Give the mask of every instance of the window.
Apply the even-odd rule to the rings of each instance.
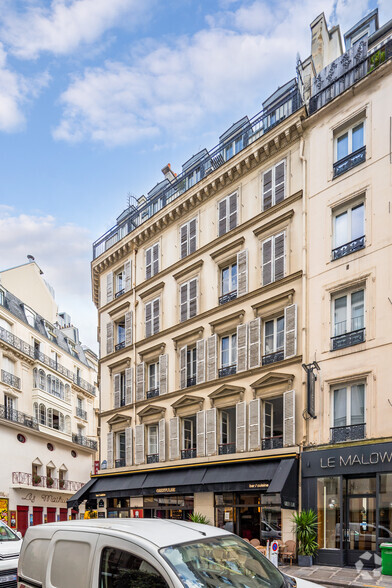
[[[148,451],[148,456],[150,456],[149,464],[150,462],[151,464],[151,456],[158,458],[158,425],[149,425],[147,428]]]
[[[266,321],[264,325],[264,349],[263,366],[265,356],[269,356],[271,355],[278,356],[273,360],[276,361],[283,359],[284,347],[284,316],[282,316],[272,320]]]
[[[182,322],[187,320],[197,315],[197,277],[180,286],[180,321]]]
[[[160,328],[160,298],[158,297],[152,301],[145,304],[145,325],[146,337],[149,337],[159,332]]]
[[[146,280],[157,274],[159,271],[159,243],[156,243],[151,247],[146,250],[145,255],[146,276]]]
[[[187,459],[196,457],[196,416],[194,415],[182,419],[182,442],[181,459]]]
[[[122,551],[118,549],[105,547],[102,552],[100,572],[100,580],[99,584],[100,588],[114,588],[122,585],[127,586],[137,585],[152,586],[155,588],[168,588],[168,584],[152,565],[146,561],[128,552]]]
[[[220,236],[235,228],[238,224],[237,211],[237,199],[238,201],[237,193],[233,193],[222,200],[218,203],[218,235]]]
[[[285,233],[283,232],[269,238],[262,243],[262,282],[263,286],[283,278],[285,274]]]
[[[262,182],[262,190],[263,210],[266,210],[278,203],[284,200],[286,193],[286,184],[285,180],[286,172],[286,161],[281,161],[270,169],[263,173]]]
[[[219,377],[223,377],[229,375],[236,374],[237,352],[237,333],[232,334],[221,338],[221,368],[219,371]]]
[[[364,307],[364,290],[362,289],[342,295],[337,295],[333,300],[333,322],[332,349],[334,350],[364,342],[365,338]]]
[[[120,271],[115,274],[115,296],[116,298],[120,296],[124,293],[125,288],[124,277],[124,273],[122,269]]]
[[[200,181],[201,177],[201,167],[199,166],[187,175],[186,180],[187,189],[191,188],[193,186],[198,182]]]
[[[364,221],[365,207],[364,202],[356,203],[344,209],[340,209],[333,214],[333,246],[332,259],[335,260],[365,247],[365,232]]]
[[[45,324],[45,328],[47,333],[47,335],[50,341],[55,342],[57,341],[56,336],[54,333],[54,328],[50,323],[46,322]]]
[[[187,256],[196,251],[197,243],[196,230],[197,232],[197,219],[195,218],[181,226],[180,231],[180,249],[181,259]]]
[[[262,448],[263,450],[270,449],[283,448],[283,395],[282,397],[274,398],[264,401],[263,406],[263,427],[264,425]]]
[[[229,160],[231,158],[236,154],[240,152],[243,148],[243,136],[240,136],[231,142],[227,144],[224,150],[225,156],[225,161]]]
[[[124,467],[126,458],[126,446],[125,431],[121,431],[116,433],[115,437],[116,447],[116,452],[115,467]]]
[[[220,305],[236,298],[237,296],[237,263],[235,262],[228,265],[221,269],[221,295],[219,301]]]
[[[24,306],[24,310],[26,318],[27,321],[30,326],[35,327],[36,315],[31,309],[26,306]]]
[[[151,398],[159,395],[159,363],[155,362],[148,365],[148,383],[147,398]]]
[[[186,362],[187,374],[187,387],[196,383],[196,347],[191,348],[187,348]]]
[[[7,418],[11,420],[13,420],[14,416],[14,412],[16,409],[16,401],[12,396],[4,394],[4,400],[5,418]]]
[[[122,319],[122,320],[116,323],[116,338],[117,342],[115,346],[116,351],[125,347],[125,319]]]
[[[333,408],[332,412],[333,418],[331,435],[333,442],[360,439],[365,438],[365,387],[364,383],[357,383],[349,385],[341,386],[337,387],[332,390],[332,398]]]
[[[235,453],[236,447],[236,410],[234,406],[229,408],[225,408],[220,411],[220,441],[219,445],[218,450],[219,455],[223,455],[228,454]]]
[[[4,319],[0,317],[0,328],[5,329],[5,330],[10,332],[12,331],[12,327],[10,323]]]
[[[364,121],[356,123],[351,127],[343,131],[336,133],[334,137],[334,162],[334,178],[365,161],[366,157],[365,138],[365,128]]]
[[[1,288],[0,290],[0,305],[4,306],[5,302],[5,293]]]

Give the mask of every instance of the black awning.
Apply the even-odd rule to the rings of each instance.
[[[281,507],[284,508],[296,509],[298,506],[298,460],[294,458],[291,459],[281,460],[272,479],[267,491],[268,494],[277,493],[281,493]]]
[[[125,497],[133,495],[138,495],[142,494],[142,489],[146,476],[144,473],[136,473],[131,475],[115,476],[110,476],[99,478],[96,481],[91,497],[96,498],[98,494],[104,494],[108,497]]]
[[[97,480],[94,478],[92,478],[79,490],[70,498],[67,501],[67,507],[70,508],[78,507],[80,503],[84,501],[90,494],[91,488]]]
[[[225,492],[246,490],[253,489],[258,490],[267,488],[278,466],[279,461],[260,461],[256,462],[250,462],[239,464],[224,464],[208,467],[205,475],[203,479],[203,491],[221,491]]]
[[[143,494],[154,493],[157,491],[162,494],[166,490],[167,493],[176,492],[191,492],[191,493],[203,491],[202,485],[204,476],[206,471],[206,467],[200,467],[198,468],[182,468],[158,472],[150,472],[147,476],[143,486]]]

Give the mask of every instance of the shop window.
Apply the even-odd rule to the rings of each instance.
[[[326,477],[317,479],[317,503],[318,525],[318,544],[320,549],[339,549],[341,545],[340,495],[340,477]]]
[[[221,367],[218,374],[220,378],[228,375],[232,375],[236,373],[237,369],[237,334],[233,332],[233,334],[221,337],[220,344],[221,342]]]
[[[147,463],[155,463],[159,462],[158,438],[158,425],[154,424],[147,427],[147,446],[148,450],[147,457]]]
[[[262,450],[283,448],[283,396],[270,399],[263,401],[263,433]]]
[[[196,416],[194,415],[182,419],[182,440],[181,459],[187,459],[196,457]]]
[[[365,129],[365,122],[362,120],[345,129],[334,134],[334,155],[333,178],[337,177],[356,166],[362,163],[366,160]]]
[[[220,435],[218,450],[219,455],[232,454],[236,452],[236,407],[228,407],[219,411],[219,437]]]
[[[277,361],[280,361],[284,359],[284,347],[285,325],[284,316],[283,316],[264,322],[264,352],[262,360],[263,365]]]
[[[194,506],[194,495],[172,495],[168,496],[162,495],[156,495],[154,496],[145,496],[143,500],[144,509],[143,514],[144,518],[158,518],[180,520],[184,520],[189,521],[189,515],[193,512]]]
[[[362,383],[355,384],[337,387],[332,390],[333,416],[333,425],[331,429],[331,441],[335,443],[351,440],[365,439],[365,385]]]
[[[364,292],[364,289],[360,289],[341,295],[336,295],[333,299],[332,303],[333,319],[333,327],[331,343],[331,350],[337,350],[361,343],[365,340]]]
[[[365,229],[364,225],[365,217],[365,205],[363,201],[357,201],[349,206],[341,207],[333,212],[333,241],[332,260],[340,259],[342,257],[350,254],[365,247]]]
[[[379,543],[385,542],[392,542],[392,473],[387,474],[380,474],[379,489],[379,516],[378,539]]]

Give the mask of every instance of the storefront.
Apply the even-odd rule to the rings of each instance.
[[[392,542],[392,443],[361,445],[330,449],[305,451],[302,456],[302,476],[303,508],[312,508],[318,513],[319,531],[318,541],[320,549],[317,558],[317,563],[331,565],[353,565],[360,560],[364,566],[374,566],[380,552],[379,545],[383,542]]]

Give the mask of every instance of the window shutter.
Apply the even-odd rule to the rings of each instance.
[[[110,321],[107,325],[107,331],[106,350],[107,354],[111,354],[113,352],[114,348],[114,325],[112,321]]]
[[[269,170],[263,174],[263,210],[265,210],[271,207],[272,205],[272,170]]]
[[[193,253],[196,251],[197,241],[197,218],[193,219],[189,222],[189,254]]]
[[[126,368],[125,373],[125,401],[126,405],[132,404],[133,402],[133,369],[132,367],[130,368]]]
[[[132,339],[133,339],[132,335],[133,321],[133,316],[132,311],[125,313],[125,345],[127,346],[132,344]]]
[[[169,434],[170,438],[169,451],[170,455],[169,456],[170,460],[179,459],[180,455],[179,454],[179,417],[172,417],[169,422]]]
[[[107,435],[107,466],[109,469],[113,468],[113,446],[114,436],[113,432],[109,432]]]
[[[274,281],[279,280],[283,278],[285,274],[285,232],[275,236],[274,239]]]
[[[142,424],[135,426],[135,465],[142,464],[145,462],[145,451],[144,447],[145,441],[145,426]]]
[[[238,224],[237,219],[237,201],[238,203],[237,193],[233,194],[229,197],[229,230],[230,230],[234,229],[237,225]]]
[[[217,366],[217,335],[215,334],[207,339],[207,379],[208,381],[212,380],[216,378]]]
[[[126,466],[131,466],[133,463],[133,435],[132,428],[130,427],[126,427],[125,430],[125,450],[126,456],[125,460]]]
[[[145,362],[140,362],[136,367],[136,402],[143,400],[144,400],[145,396]]]
[[[153,304],[153,334],[157,334],[159,332],[160,328],[160,299],[158,298],[153,301],[152,306]]]
[[[132,277],[131,273],[132,269],[132,263],[130,259],[129,261],[125,262],[124,267],[124,278],[125,288],[124,288],[126,292],[130,291],[132,288]]]
[[[219,202],[218,207],[218,236],[220,236],[226,233],[227,231],[227,199],[224,199]]]
[[[260,340],[261,324],[261,320],[259,317],[249,322],[249,369],[252,369],[260,365]]]
[[[180,348],[180,385],[181,389],[183,389],[187,387],[187,346]]]
[[[107,303],[113,300],[113,272],[109,272],[107,275]]]
[[[145,304],[145,334],[146,338],[151,336],[152,332],[152,302],[149,302]]]
[[[196,383],[199,384],[205,382],[205,339],[201,339],[196,342],[196,361],[197,365],[196,372]]]
[[[260,399],[258,398],[249,402],[249,450],[259,450],[261,437],[260,432]]]
[[[159,357],[159,395],[167,394],[168,390],[168,354],[161,354]]]
[[[285,329],[284,348],[284,357],[288,358],[296,355],[297,351],[297,304],[293,304],[285,307],[284,314],[285,323],[284,324]]]
[[[197,457],[205,457],[206,453],[205,448],[206,450],[205,443],[205,411],[204,410],[196,412],[196,416],[197,438],[196,441],[197,449],[196,454],[197,452]]]
[[[246,437],[246,402],[244,401],[236,404],[236,452],[245,452],[247,448]]]
[[[146,275],[146,280],[150,279],[152,276],[152,248],[148,248],[146,251],[145,255]]]
[[[237,253],[237,266],[238,270],[237,285],[237,296],[245,295],[248,291],[248,250],[246,249]]]
[[[47,426],[51,428],[53,428],[53,410],[52,408],[48,408],[47,411]]]
[[[217,449],[217,433],[216,429],[217,419],[217,408],[212,408],[205,411],[206,417],[206,452],[207,456],[216,455]]]
[[[247,359],[248,351],[247,346],[247,342],[248,324],[237,325],[237,373],[247,370]]]
[[[187,256],[188,254],[188,232],[189,226],[190,225],[186,224],[180,227],[180,251],[181,259]]]
[[[156,275],[159,271],[159,243],[157,243],[153,246],[152,250],[153,260],[153,270],[152,275]]]
[[[163,463],[166,459],[166,449],[165,428],[165,420],[164,418],[159,420],[158,428],[159,434],[159,461]]]
[[[275,181],[274,190],[275,194],[274,205],[284,200],[285,196],[285,160],[276,165],[274,171]]]
[[[284,446],[291,446],[295,445],[295,390],[291,390],[284,393],[283,398],[283,419],[284,423],[283,432],[283,442]]]
[[[121,375],[117,373],[114,377],[114,408],[119,408],[120,406],[120,393],[121,379]]]
[[[197,278],[193,279],[189,282],[189,318],[195,317],[197,313],[197,282],[198,282]]]
[[[180,290],[180,322],[186,321],[188,317],[188,283],[186,283],[181,285]]]
[[[262,247],[262,282],[264,286],[272,282],[272,237],[263,242]]]

